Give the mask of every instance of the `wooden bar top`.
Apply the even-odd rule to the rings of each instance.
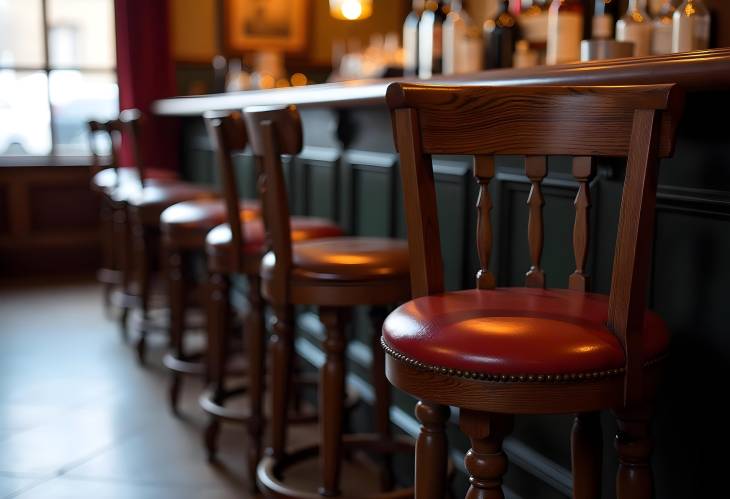
[[[730,89],[730,48],[725,48],[662,56],[621,59],[555,66],[542,66],[533,68],[493,70],[467,75],[460,75],[448,77],[440,76],[427,82],[437,84],[514,85],[581,85],[678,83],[689,91]],[[176,116],[196,116],[210,110],[232,110],[254,105],[289,105],[327,107],[363,106],[383,104],[387,87],[392,81],[409,81],[408,77],[377,80],[363,80],[267,90],[249,91],[164,99],[154,102],[153,112],[159,115]]]

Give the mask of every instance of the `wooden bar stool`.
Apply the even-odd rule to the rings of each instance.
[[[228,219],[224,199],[218,199],[185,201],[171,206],[163,211],[160,217],[164,261],[163,270],[165,275],[170,313],[169,327],[170,349],[163,359],[164,365],[170,370],[171,378],[169,400],[173,413],[177,413],[179,394],[182,387],[182,375],[202,376],[204,372],[203,355],[199,352],[189,352],[185,346],[186,319],[187,305],[191,301],[190,292],[192,287],[199,292],[203,290],[194,287],[196,280],[191,268],[193,263],[191,257],[205,253],[205,240],[208,232]],[[238,207],[241,218],[247,222],[259,217],[261,207],[257,201],[239,200]],[[194,303],[201,304],[206,301],[203,296],[198,296]]]
[[[140,157],[137,138],[141,134],[143,126],[143,116],[138,110],[128,110],[120,113],[120,131],[125,131],[132,142],[139,180],[137,184],[123,185],[115,191],[115,199],[124,206],[126,242],[124,246],[126,255],[124,267],[126,293],[131,296],[134,305],[142,311],[136,348],[139,362],[145,363],[147,333],[153,328],[149,315],[151,300],[151,286],[154,272],[160,267],[161,239],[160,225],[162,212],[170,206],[184,201],[199,200],[214,200],[217,196],[216,192],[210,188],[178,180],[152,181],[148,180],[148,168]],[[168,328],[163,325],[158,328],[164,332]]]
[[[123,124],[120,118],[103,122],[93,120],[88,122],[89,145],[92,156],[91,173],[91,188],[100,195],[100,232],[102,248],[102,266],[97,273],[97,278],[104,288],[104,305],[108,312],[112,308],[113,292],[123,286],[124,243],[126,217],[124,211],[123,193],[126,193],[140,185],[140,176],[137,166],[119,167],[119,160]],[[145,170],[147,183],[156,183],[175,180],[178,175],[174,171],[149,168]],[[107,141],[110,146],[109,156],[101,156],[98,145],[100,141]],[[124,115],[128,120],[130,116],[138,116],[139,112],[135,110],[127,110]]]
[[[265,345],[266,341],[265,306],[261,293],[259,272],[262,256],[268,246],[262,221],[244,216],[238,206],[237,182],[231,154],[245,148],[247,141],[246,128],[240,113],[208,112],[204,117],[216,153],[227,211],[227,222],[216,227],[207,234],[206,251],[209,276],[208,305],[208,334],[207,375],[211,386],[200,396],[200,405],[209,416],[210,422],[205,433],[205,441],[210,461],[215,458],[221,421],[247,425],[248,432],[247,459],[251,490],[255,490],[256,468],[261,457],[262,437],[265,428],[263,406],[265,386]],[[231,387],[225,386],[232,355],[230,341],[232,309],[230,300],[231,278],[237,274],[245,276],[248,284],[247,297],[250,309],[244,324],[247,381],[245,386]],[[291,217],[291,239],[305,240],[342,235],[341,229],[330,220],[308,217]],[[242,394],[248,395],[249,411],[244,413],[225,406],[231,398]],[[317,415],[300,414],[292,418],[297,422],[314,421]]]
[[[396,386],[420,399],[416,413],[423,426],[417,445],[416,498],[443,498],[447,446],[443,428],[451,406],[460,407],[460,427],[472,441],[464,462],[470,476],[469,498],[504,498],[501,486],[508,465],[501,443],[512,428],[512,414],[577,414],[572,435],[574,499],[594,499],[601,496],[601,433],[597,410],[613,410],[620,426],[615,440],[619,459],[617,486],[619,499],[649,499],[652,495],[649,425],[650,408],[669,341],[668,331],[660,317],[646,309],[646,292],[654,218],[658,160],[672,155],[682,104],[681,91],[674,85],[607,87],[443,87],[393,83],[387,93],[400,155],[409,237],[413,300],[396,309],[385,321],[383,335],[388,379]],[[474,174],[479,187],[477,242],[480,267],[476,277],[477,289],[445,293],[431,154],[462,154],[474,156]],[[528,233],[531,263],[524,288],[497,288],[489,265],[492,243],[489,183],[495,174],[494,155],[526,155],[525,167],[530,183]],[[547,173],[546,155],[571,155],[578,188],[573,238],[576,271],[569,278],[569,290],[545,289],[545,275],[541,265],[543,228],[541,183]],[[589,181],[593,174],[593,156],[628,157],[614,257],[610,295],[589,294],[586,261],[588,246]]]
[[[257,474],[260,489],[266,496],[298,498],[340,495],[340,480],[343,446],[384,454],[412,451],[412,441],[391,436],[389,419],[390,389],[384,377],[384,354],[377,344],[373,352],[373,385],[376,391],[375,421],[378,435],[343,435],[343,408],[345,396],[345,330],[349,309],[357,305],[380,307],[398,303],[410,297],[408,250],[404,241],[376,238],[337,237],[310,241],[297,241],[292,235],[286,188],[283,176],[281,154],[297,155],[302,149],[302,128],[298,111],[293,107],[283,108],[249,108],[244,111],[252,152],[262,166],[259,184],[265,225],[272,249],[263,259],[261,267],[262,291],[273,310],[275,320],[270,344],[272,364],[272,444],[269,454],[261,462]],[[319,404],[320,445],[287,454],[287,421],[294,350],[294,309],[295,305],[318,306],[321,320],[327,330],[324,345],[326,360],[320,371]],[[285,483],[285,472],[291,465],[318,454],[320,459],[321,485],[318,492],[298,490]],[[411,497],[412,489],[393,490],[387,483],[383,497]],[[384,315],[374,314],[374,330],[379,333]]]

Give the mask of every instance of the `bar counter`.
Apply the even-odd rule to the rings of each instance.
[[[554,85],[677,83],[688,91],[687,105],[674,157],[661,165],[649,304],[665,318],[672,334],[672,353],[667,376],[660,392],[654,426],[656,497],[664,499],[712,497],[714,491],[723,490],[730,432],[723,409],[730,358],[730,333],[725,313],[730,292],[730,139],[727,123],[730,119],[730,48],[691,53],[518,70],[499,70],[430,81],[437,84]],[[158,115],[183,118],[182,169],[188,178],[205,183],[217,183],[211,148],[200,116],[207,110],[239,109],[251,105],[298,105],[302,113],[306,145],[302,154],[286,165],[293,213],[334,218],[351,234],[405,237],[396,153],[384,97],[390,80],[372,80],[283,89],[167,99],[156,102],[153,109]],[[505,445],[512,464],[506,483],[516,497],[535,499],[570,497],[569,416],[518,418],[514,434]],[[474,235],[476,190],[468,157],[437,157],[435,161],[447,285],[449,289],[473,287],[478,262]],[[497,160],[497,174],[492,184],[496,244],[492,264],[500,285],[520,285],[529,266],[526,201],[529,185],[519,158],[504,157]],[[548,287],[565,287],[573,265],[571,247],[574,198],[577,186],[566,158],[549,158],[549,175],[544,185],[546,229],[544,261]],[[592,236],[589,265],[594,291],[608,292],[618,209],[625,161],[601,157],[593,183]],[[370,337],[363,309],[349,351],[351,380],[368,402],[374,395],[367,381]],[[315,366],[322,362],[321,329],[313,313],[300,314],[298,352]],[[615,428],[611,415],[604,415],[604,497],[615,497],[613,478],[616,461],[612,445]],[[412,415],[413,400],[397,394],[392,421],[405,432],[415,434],[419,427]],[[254,197],[254,174],[249,154],[238,157],[241,194]],[[465,439],[452,431],[454,449],[464,449]],[[367,419],[356,415],[353,425],[367,425]]]

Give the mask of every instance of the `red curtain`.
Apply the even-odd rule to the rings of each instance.
[[[145,114],[140,135],[140,159],[144,166],[159,168],[177,169],[177,133],[174,120],[152,116],[151,111],[151,104],[157,99],[175,96],[176,91],[175,70],[170,48],[169,8],[167,0],[115,0],[116,43],[120,109],[138,108]],[[131,145],[128,141],[122,144],[121,165],[129,165],[134,162]]]

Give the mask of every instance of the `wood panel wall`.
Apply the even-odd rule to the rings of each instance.
[[[0,279],[36,276],[91,274],[99,266],[98,201],[89,188],[89,166],[65,166],[0,166]]]

